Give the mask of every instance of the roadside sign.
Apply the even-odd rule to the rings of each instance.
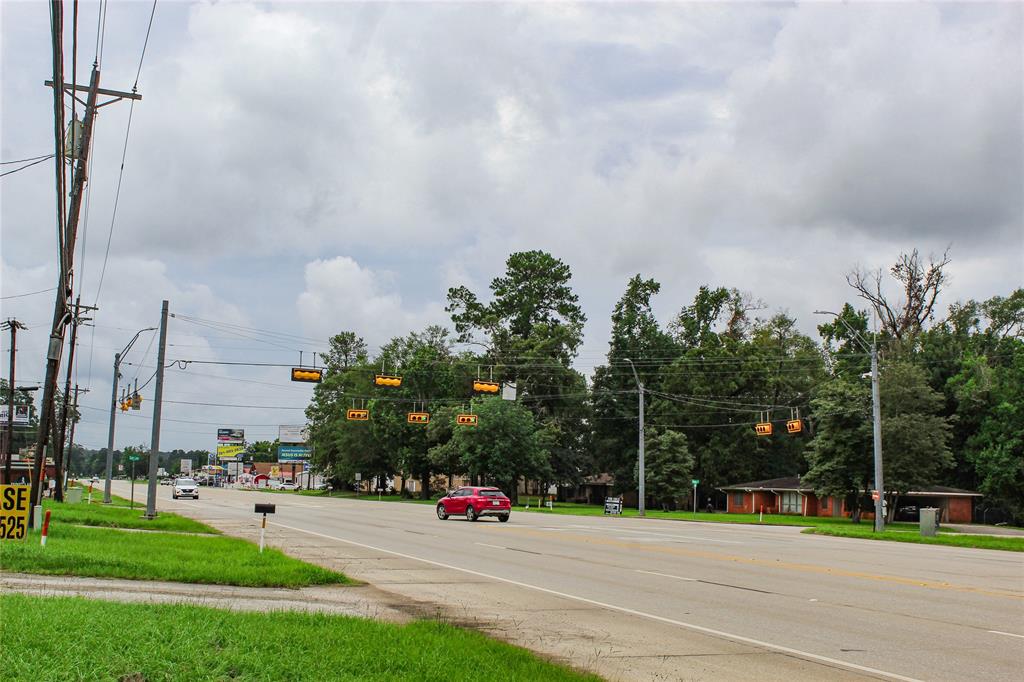
[[[0,539],[21,539],[25,537],[27,531],[30,506],[30,485],[0,485]]]
[[[604,515],[621,515],[622,511],[622,497],[605,497]]]
[[[361,473],[355,473],[355,479],[356,481],[360,481],[362,480],[362,476]]]
[[[136,462],[140,460],[140,456],[138,455],[131,455],[128,457],[129,461]]]
[[[124,470],[124,465],[122,464],[118,464],[118,470],[119,472],[123,472]]]
[[[691,484],[695,486],[699,484],[701,482],[697,479],[692,479],[691,482]]]

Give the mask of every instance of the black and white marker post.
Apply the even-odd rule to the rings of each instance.
[[[267,504],[255,503],[255,513],[263,515],[262,520],[259,538],[259,552],[262,553],[264,548],[264,542],[265,530],[267,522],[267,514],[274,514],[276,511],[276,504]]]

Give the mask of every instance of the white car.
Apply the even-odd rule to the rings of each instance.
[[[287,482],[277,482],[273,485],[273,489],[278,490],[294,491],[298,489],[298,486],[293,483]]]
[[[199,492],[197,483],[192,478],[180,478],[175,480],[172,492],[173,499],[178,499],[181,497],[190,497],[194,499],[199,499]]]

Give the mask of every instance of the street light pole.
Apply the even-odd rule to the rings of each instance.
[[[873,341],[870,345],[835,312],[818,310],[814,313],[831,315],[841,323],[846,328],[861,347],[870,352],[871,362],[873,440],[874,474],[874,481],[877,498],[873,500],[875,513],[874,524],[874,532],[881,532],[885,531],[883,464],[881,426],[879,374],[878,363],[877,343]]]
[[[113,370],[111,408],[108,432],[108,442],[105,477],[104,495],[103,504],[111,504],[111,488],[113,461],[115,421],[118,404],[117,393],[119,377],[119,366],[121,361],[142,333],[158,329],[154,327],[139,330],[121,352],[115,354]]]
[[[644,387],[637,374],[634,363],[628,358],[624,358],[630,365],[637,383],[639,400],[639,431],[638,454],[638,498],[638,516],[645,517],[645,447],[644,424]]]

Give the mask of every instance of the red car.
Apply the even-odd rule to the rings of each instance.
[[[453,515],[465,515],[468,521],[474,522],[482,516],[497,516],[500,522],[506,522],[510,519],[511,503],[509,499],[501,490],[491,487],[463,487],[452,492],[437,502],[436,512],[439,519],[444,520]]]

